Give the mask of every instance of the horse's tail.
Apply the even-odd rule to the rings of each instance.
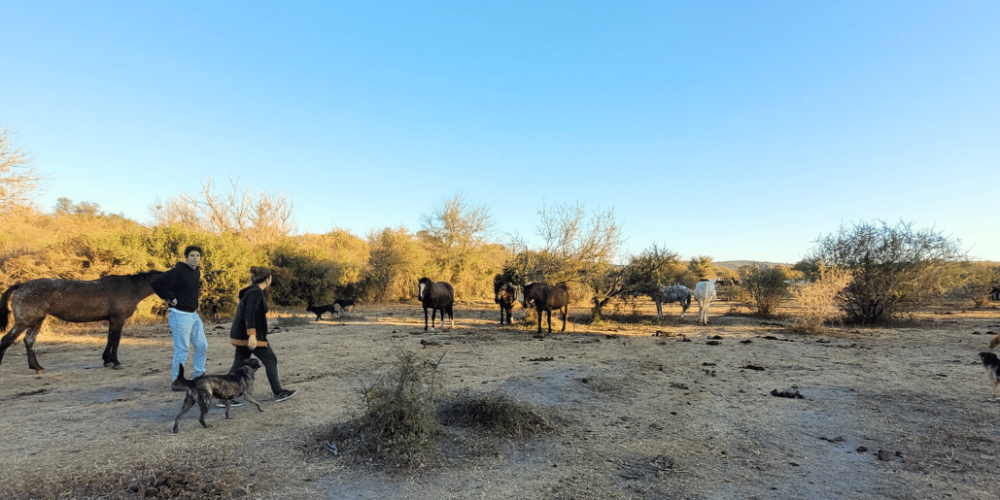
[[[2,333],[6,330],[10,313],[9,300],[13,292],[21,286],[20,284],[15,284],[6,290],[0,297],[0,333]]]

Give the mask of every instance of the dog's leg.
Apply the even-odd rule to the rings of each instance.
[[[259,411],[263,413],[260,403],[253,398],[251,391],[247,390],[244,394],[244,399],[249,402],[254,404]]]
[[[195,402],[194,398],[189,394],[185,398],[180,412],[175,418],[173,429],[173,433],[178,433],[179,429],[178,430],[179,420],[182,415],[188,411],[194,406]]]
[[[212,426],[205,422],[205,417],[209,410],[211,400],[211,396],[209,394],[199,393],[198,396],[198,402],[200,409],[199,421],[205,428],[209,428]]]

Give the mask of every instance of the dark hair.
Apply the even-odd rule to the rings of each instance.
[[[271,269],[264,267],[251,267],[250,270],[251,283],[256,284],[262,283],[268,280],[271,276]]]
[[[199,252],[199,254],[203,256],[204,254],[203,250],[198,246],[192,245],[185,247],[184,253],[184,257],[187,258],[190,253],[190,252],[195,251]]]

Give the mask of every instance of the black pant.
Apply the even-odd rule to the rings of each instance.
[[[236,346],[234,362],[230,372],[234,372],[245,361],[249,359],[252,355],[259,359],[265,367],[266,373],[272,392],[276,395],[283,390],[279,380],[277,361],[276,357],[269,345],[267,346],[259,346],[252,350],[245,346]]]

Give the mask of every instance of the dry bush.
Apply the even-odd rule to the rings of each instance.
[[[400,351],[397,355],[397,363],[389,373],[381,377],[369,386],[362,386],[359,392],[365,407],[365,413],[345,422],[334,425],[320,440],[335,445],[338,452],[353,463],[368,463],[399,468],[412,468],[417,467],[432,459],[436,449],[435,445],[441,434],[438,422],[435,418],[435,393],[441,384],[440,365],[443,355],[435,361],[419,358],[414,352]]]
[[[523,437],[540,433],[553,428],[551,414],[528,403],[520,401],[505,393],[499,391],[477,394],[463,391],[456,394],[440,405],[437,412],[438,418],[442,424],[476,428],[512,437]]]
[[[799,307],[793,328],[808,333],[820,333],[824,323],[839,315],[839,308],[836,298],[839,293],[847,286],[851,279],[851,274],[847,271],[831,268],[821,268],[816,281],[798,285],[792,289],[794,301]]]

